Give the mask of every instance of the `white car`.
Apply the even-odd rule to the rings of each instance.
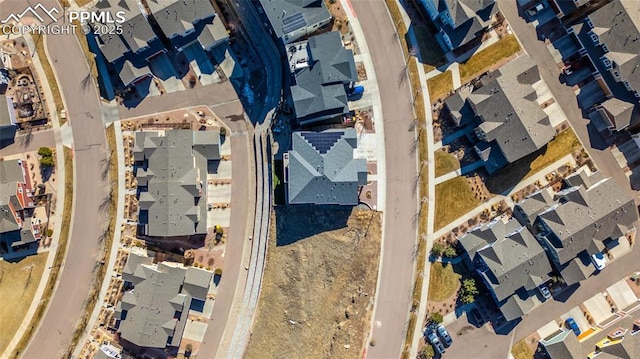
[[[599,252],[599,253],[594,254],[591,256],[591,260],[596,268],[596,269],[600,271],[604,269],[606,265],[606,259],[603,253]]]
[[[545,299],[549,299],[551,296],[551,294],[547,286],[543,285],[542,285],[538,287],[540,292]]]

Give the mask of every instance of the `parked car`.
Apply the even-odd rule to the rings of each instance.
[[[354,87],[348,90],[347,95],[349,100],[356,100],[361,98],[364,92],[364,87],[362,86],[354,86]]]
[[[438,337],[435,332],[431,331],[428,335],[428,337],[427,337],[429,341],[432,345],[434,349],[437,354],[441,355],[445,353],[445,348],[442,343],[438,338]]]
[[[573,69],[572,65],[568,65],[564,67],[563,66],[562,73],[567,76],[568,76],[572,74],[573,73]]]
[[[572,317],[568,317],[565,323],[566,325],[566,326],[574,332],[576,336],[579,336],[581,333],[581,331]]]
[[[535,6],[527,10],[527,11],[530,16],[534,16],[545,8],[545,5],[542,3],[540,3]]]
[[[452,344],[452,339],[445,327],[442,325],[438,325],[437,330],[437,332],[442,340],[445,346],[448,347]]]
[[[549,299],[551,296],[551,294],[547,286],[543,284],[544,285],[542,285],[538,287],[540,292],[545,299]]]
[[[606,265],[606,259],[603,253],[599,252],[600,253],[592,254],[591,259],[596,269],[600,271],[604,269]]]
[[[477,308],[473,308],[468,312],[475,323],[476,327],[480,327],[484,324],[484,320]]]

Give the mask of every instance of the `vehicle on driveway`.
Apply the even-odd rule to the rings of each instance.
[[[354,87],[350,89],[347,91],[347,95],[348,99],[352,101],[359,100],[363,95],[365,88],[362,86],[354,86]]]
[[[599,253],[594,254],[590,257],[596,269],[600,271],[604,269],[606,265],[606,258],[605,258],[603,253],[599,252]]]
[[[565,323],[566,325],[566,326],[574,332],[576,336],[579,336],[581,334],[581,330],[580,329],[577,325],[575,321],[572,317],[568,317]]]
[[[437,329],[436,330],[445,346],[448,347],[452,344],[452,339],[445,327],[442,325],[438,325]]]
[[[551,298],[551,294],[547,286],[543,284],[544,285],[539,286],[539,290],[542,295],[545,299],[547,299]]]
[[[484,323],[484,319],[480,313],[477,308],[472,308],[468,313],[473,321],[476,327],[481,327]]]
[[[438,337],[434,331],[430,331],[427,337],[429,341],[432,345],[434,349],[434,350],[437,354],[441,355],[445,353],[445,348],[442,343],[438,338]]]

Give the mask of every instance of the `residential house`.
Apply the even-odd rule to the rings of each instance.
[[[186,267],[177,263],[167,262],[153,263],[153,258],[131,253],[125,265],[122,275],[126,287],[131,289],[125,292],[121,300],[116,306],[115,311],[116,325],[121,339],[135,346],[149,348],[179,347],[192,305],[195,301],[205,302],[213,276],[212,272],[192,267]]]
[[[586,357],[582,353],[582,347],[573,331],[564,328],[561,332],[551,338],[544,338],[540,341],[540,345],[545,351],[549,359],[581,358]]]
[[[512,219],[505,221],[499,219],[466,234],[459,241],[465,251],[465,258],[473,263],[473,266],[480,275],[507,322],[519,318],[533,310],[541,302],[536,298],[539,294],[538,286],[544,284],[551,278],[552,268],[544,250],[528,229]]]
[[[357,137],[355,129],[338,130],[334,129],[321,132],[293,132],[292,137],[292,149],[284,156],[285,176],[289,204],[324,204],[357,205],[359,201],[359,188],[367,183],[367,168],[365,159],[354,159],[353,154],[357,144]]]
[[[482,161],[488,173],[493,174],[505,166],[541,149],[556,135],[547,114],[543,111],[534,85],[542,80],[537,65],[527,56],[522,56],[481,79],[481,87],[474,89],[471,93],[462,91],[445,101],[447,108],[458,126],[475,126],[473,134],[469,136],[471,141],[476,143],[475,150]]]
[[[595,351],[587,355],[588,358],[609,359],[623,359],[640,358],[640,337],[632,335],[626,335],[629,330],[618,327],[611,332],[603,339],[596,344]]]
[[[330,32],[311,37],[308,41],[289,46],[288,53],[295,53],[295,57],[300,59],[291,67],[294,75],[294,82],[290,88],[297,122],[302,125],[308,125],[349,113],[347,94],[347,89],[357,81],[357,75],[353,52],[344,48],[339,32]]]
[[[581,171],[566,180],[567,188],[555,194],[553,204],[538,214],[533,226],[537,237],[566,283],[570,285],[587,278],[595,271],[590,257],[619,245],[619,239],[634,228],[638,215],[633,198],[611,179],[603,179],[599,174],[591,175],[585,171]]]
[[[553,193],[550,187],[547,187],[532,194],[526,197],[522,202],[515,204],[513,212],[513,215],[521,225],[531,227],[538,215],[554,204],[553,199]]]
[[[220,18],[216,14],[212,5],[209,1],[195,0],[177,0],[173,1],[159,0],[146,0],[146,3],[159,28],[175,49],[183,49],[195,42],[201,40],[206,41],[206,47],[212,47],[224,42],[228,39],[228,35]],[[204,33],[203,38],[198,37]],[[204,37],[211,35],[211,38]]]
[[[17,129],[16,124],[16,120],[12,100],[3,93],[0,97],[0,143],[11,140],[14,138]]]
[[[324,0],[260,0],[260,3],[275,35],[279,39],[286,45],[312,33],[330,23],[331,17]]]
[[[37,248],[37,243],[41,236],[39,221],[32,218],[35,205],[33,198],[33,190],[26,162],[19,160],[5,160],[0,162],[0,256],[28,250],[34,253]]]
[[[493,16],[498,12],[498,8],[494,0],[419,0],[436,27],[439,31],[437,35],[437,39],[440,45],[446,52],[462,48],[466,48],[469,44],[473,45],[481,42],[483,35],[491,24]]]
[[[207,230],[207,189],[206,182],[208,163],[220,159],[220,140],[218,131],[167,130],[163,132],[137,132],[133,152],[136,165],[136,178],[139,190],[139,217],[140,231],[143,235],[155,237],[174,237],[206,234]]]
[[[633,0],[614,0],[585,17],[583,22],[573,26],[568,31],[575,34],[579,40],[582,47],[581,54],[588,56],[595,68],[593,74],[595,81],[599,84],[608,100],[595,107],[595,111],[591,112],[589,116],[599,130],[620,131],[626,129],[635,129],[640,127],[638,104],[640,97],[640,19],[637,15],[640,10],[640,2]]]

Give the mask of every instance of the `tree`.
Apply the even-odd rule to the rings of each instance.
[[[222,136],[226,136],[227,132],[226,128],[223,126],[221,126],[219,132],[221,137]]]
[[[434,243],[434,244],[431,251],[434,256],[438,257],[442,256],[445,249],[443,245],[439,243]]]
[[[55,167],[55,162],[53,158],[49,156],[45,157],[42,157],[40,161],[41,166],[46,167]]]
[[[431,344],[426,344],[419,352],[417,358],[420,359],[430,359],[434,357],[435,353],[433,348]]]
[[[40,147],[37,152],[40,156],[45,157],[52,157],[53,153],[51,149],[47,147]]]
[[[460,300],[465,304],[469,304],[475,301],[475,297],[479,292],[476,283],[474,279],[470,278],[463,280],[462,287],[460,293]]]
[[[443,255],[448,258],[453,258],[457,256],[457,252],[455,248],[453,246],[449,246],[445,248],[443,252]]]
[[[431,323],[440,324],[443,322],[443,317],[439,312],[435,312],[431,314],[429,320]]]

